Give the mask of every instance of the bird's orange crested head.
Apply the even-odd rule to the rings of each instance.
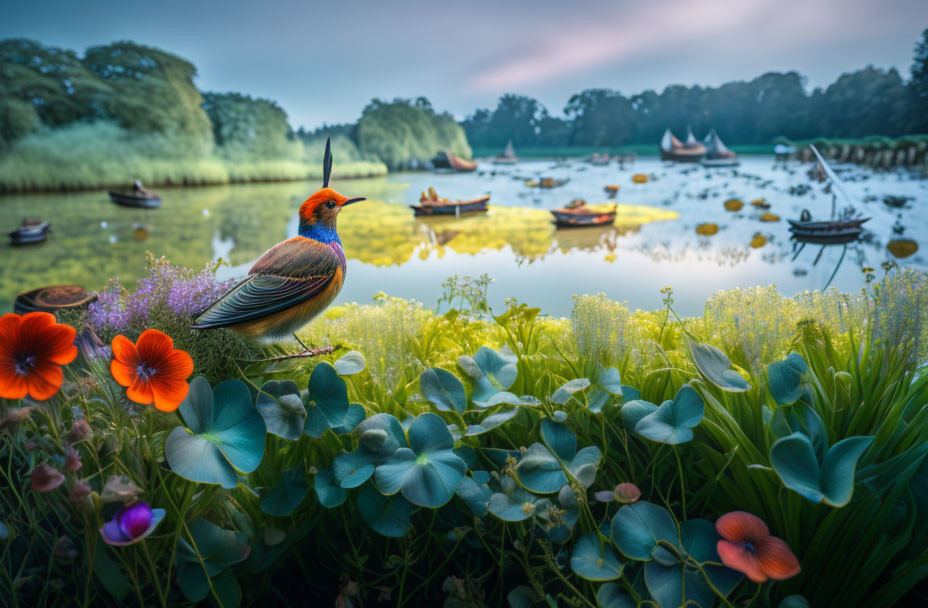
[[[325,241],[330,240],[334,231],[337,216],[342,207],[357,202],[366,200],[362,197],[348,198],[329,187],[329,183],[333,164],[330,140],[327,138],[323,162],[323,187],[303,202],[299,210],[300,234]]]
[[[335,221],[338,213],[344,206],[365,200],[364,198],[349,198],[328,187],[324,187],[305,200],[300,207],[299,212],[300,224],[309,226],[318,223],[331,226],[335,226]]]

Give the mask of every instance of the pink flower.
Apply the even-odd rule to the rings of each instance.
[[[73,447],[69,447],[68,446],[64,464],[64,469],[69,472],[74,472],[78,470],[83,466],[78,452]]]
[[[62,473],[56,469],[46,464],[38,464],[33,470],[31,474],[31,489],[40,493],[47,493],[61,485],[64,481],[64,477]]]

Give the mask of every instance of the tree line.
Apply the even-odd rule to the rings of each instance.
[[[819,137],[856,138],[873,135],[895,136],[928,132],[928,32],[927,28],[916,46],[910,79],[906,82],[895,68],[886,70],[870,66],[841,76],[829,86],[807,92],[804,78],[796,72],[767,73],[747,82],[730,82],[717,87],[670,85],[660,93],[650,90],[628,96],[611,89],[589,89],[572,96],[563,109],[564,117],[553,116],[537,99],[515,94],[502,95],[495,109],[478,109],[461,122],[473,148],[488,149],[502,148],[510,138],[517,148],[582,146],[587,147],[607,147],[631,144],[656,144],[667,127],[681,136],[689,126],[699,135],[713,128],[730,144],[766,144],[778,137],[801,140]]]

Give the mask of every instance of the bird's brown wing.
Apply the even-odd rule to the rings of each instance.
[[[341,261],[333,249],[310,239],[295,237],[279,244],[264,254],[252,267],[250,276],[240,282],[195,318],[194,329],[228,327],[260,319],[304,303],[323,292],[336,277]]]

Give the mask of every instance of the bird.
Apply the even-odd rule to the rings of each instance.
[[[323,163],[323,187],[304,201],[299,208],[299,234],[276,245],[267,251],[254,263],[247,276],[195,317],[191,328],[202,330],[226,328],[257,338],[277,338],[289,335],[305,325],[330,305],[343,286],[347,267],[345,254],[335,224],[342,208],[367,199],[363,197],[349,198],[328,187],[333,163],[330,140],[327,138]]]

